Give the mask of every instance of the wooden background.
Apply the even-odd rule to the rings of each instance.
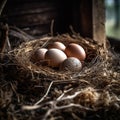
[[[63,33],[70,32],[70,26],[72,26],[75,32],[79,32],[83,37],[89,37],[100,42],[100,43],[104,43],[105,41],[105,27],[104,22],[105,24],[105,19],[104,12],[105,14],[104,4],[104,0],[97,1],[95,0],[46,0],[8,0],[4,10],[3,12],[3,16],[7,19],[7,22],[11,25],[16,26],[22,29],[31,35],[38,37],[42,35],[47,34],[51,32],[51,25],[53,25],[52,30],[54,34],[60,33],[59,34]]]
[[[72,1],[66,0],[8,0],[7,4],[3,12],[3,15],[7,18],[8,22],[10,25],[14,25],[21,28],[28,30],[31,34],[38,35],[44,34],[50,32],[50,28],[52,20],[54,20],[54,31],[57,32],[62,33],[67,32],[70,30],[69,28],[70,24],[74,29],[82,34],[83,33],[86,35],[91,36],[92,26],[90,26],[92,22],[92,14],[88,14],[93,10],[91,9],[92,5],[92,0],[86,1],[88,0],[70,0]]]

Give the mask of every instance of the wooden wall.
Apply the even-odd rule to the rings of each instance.
[[[49,2],[49,0],[17,0],[8,0],[8,1],[5,8],[3,12],[3,14],[6,18],[9,25],[17,26],[18,27],[25,30],[26,31],[30,34],[35,36],[39,36],[43,34],[49,33],[50,31],[50,26],[52,19],[55,19],[56,17],[56,6],[54,2],[56,0],[51,0],[51,2]]]
[[[39,36],[50,33],[50,29],[52,21],[53,19],[54,21],[53,28],[53,32],[56,33],[63,33],[70,32],[70,26],[72,26],[75,31],[80,33],[83,37],[89,37],[93,39],[97,40],[103,43],[105,39],[105,28],[104,21],[105,23],[104,14],[104,0],[55,0],[8,0],[7,4],[3,12],[3,16],[5,16],[8,21],[9,25],[14,25],[24,30],[30,34],[35,36]]]

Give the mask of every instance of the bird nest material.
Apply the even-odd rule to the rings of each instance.
[[[119,120],[120,104],[120,97],[119,99],[120,91],[119,87],[120,83],[120,55],[110,51],[99,45],[94,41],[90,39],[85,39],[79,36],[74,35],[72,36],[65,34],[66,35],[61,35],[53,37],[46,37],[23,43],[17,48],[10,52],[9,53],[9,58],[11,58],[16,68],[15,70],[17,74],[10,73],[15,76],[16,83],[12,82],[11,84],[13,91],[16,95],[15,96],[11,94],[11,99],[10,103],[11,106],[9,111],[13,111],[13,117],[21,119],[41,119],[45,120],[50,119],[62,119],[60,120],[69,119],[109,119],[113,119],[117,117]],[[84,65],[81,71],[75,72],[63,72],[58,69],[54,69],[47,66],[37,65],[31,61],[31,57],[33,53],[37,48],[42,47],[46,47],[50,42],[58,41],[62,42],[66,45],[69,43],[74,42],[80,44],[85,49],[87,56],[86,60],[84,61]],[[5,98],[2,95],[1,98]],[[15,101],[15,103],[11,102],[11,101]],[[7,99],[2,99],[3,101]],[[17,107],[18,109],[16,113]],[[17,77],[19,80],[18,82]]]
[[[15,60],[14,58],[14,63],[18,66],[20,70],[29,73],[27,74],[32,74],[34,76],[36,74],[52,80],[58,80],[62,79],[63,80],[72,78],[73,75],[78,73],[79,75],[79,72],[81,76],[82,76],[86,68],[90,66],[90,62],[91,63],[97,58],[100,53],[97,44],[96,44],[89,40],[89,41],[79,36],[80,37],[71,36],[67,34],[65,35],[59,35],[55,37],[46,37],[39,39],[34,40],[27,42],[24,43],[19,46],[20,47],[16,49],[13,51],[14,55],[13,53]],[[69,43],[73,43],[73,42],[78,44],[82,46],[85,50],[87,55],[86,55],[87,57],[84,62],[83,68],[82,70],[77,72],[72,71],[70,72],[66,71],[61,71],[58,69],[51,68],[47,66],[40,65],[36,65],[36,64],[32,62],[31,57],[34,53],[36,49],[40,48],[45,47],[49,44],[56,41],[58,41],[63,43],[67,46]],[[23,75],[23,72],[22,73]]]

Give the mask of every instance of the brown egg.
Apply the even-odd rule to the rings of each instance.
[[[65,54],[69,57],[75,57],[82,61],[86,58],[86,54],[84,49],[83,48],[83,47],[78,44],[74,43],[70,43],[66,48],[65,50]]]
[[[62,51],[58,49],[54,48],[53,48],[51,49],[50,49],[46,52],[45,57],[46,61],[48,61],[48,66],[55,67],[59,67],[60,64],[67,58],[66,54]]]
[[[53,43],[48,46],[48,49],[55,48],[59,49],[63,51],[64,51],[66,47],[63,43],[57,41]]]
[[[82,64],[80,60],[74,57],[70,57],[66,59],[61,63],[60,68],[60,70],[75,71],[77,71],[81,70],[82,66]]]
[[[44,60],[45,56],[45,54],[47,51],[47,49],[45,48],[40,48],[38,49],[34,52],[34,53],[33,57],[35,62],[40,62],[40,60]]]

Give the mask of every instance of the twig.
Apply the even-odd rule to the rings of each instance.
[[[46,93],[39,101],[34,104],[34,105],[38,105],[40,103],[45,99],[48,94],[53,83],[53,80],[50,84]]]
[[[31,105],[33,106],[28,105],[24,105],[23,107],[22,105],[22,110],[33,110],[37,109],[41,107],[40,105]]]
[[[72,90],[73,88],[70,89],[65,91],[64,90],[63,94],[60,95],[57,99],[57,101],[61,100],[65,94]]]
[[[73,35],[79,36],[78,35],[77,31],[76,33],[75,31],[76,30],[74,30],[72,25],[69,26],[69,27]],[[81,36],[81,38],[82,38],[82,37]]]
[[[57,107],[56,105],[55,111],[56,110],[64,109],[72,107],[77,107],[83,110],[93,110],[87,107],[85,107],[79,104],[70,103],[70,104]]]
[[[10,82],[11,87],[14,93],[16,94],[18,102],[20,102],[20,99],[12,83]]]
[[[1,15],[4,8],[6,4],[7,0],[2,0],[2,2],[0,4],[0,15]]]
[[[64,96],[66,97],[61,97],[61,100],[60,98],[56,100],[59,101],[60,101],[72,99],[74,98],[81,93],[81,91],[77,91],[79,92],[76,92],[72,95]]]
[[[1,38],[0,43],[0,53],[3,53],[5,50],[6,45],[8,37],[8,30],[9,28],[7,24],[5,24],[1,23],[0,26],[1,32],[0,30],[1,34],[1,36],[0,40]],[[1,55],[1,59],[3,56],[4,55]]]
[[[16,37],[20,39],[22,39],[26,42],[29,40],[36,39],[34,37],[28,34],[19,28],[14,26],[9,26],[10,30],[9,34]]]
[[[40,108],[46,105],[52,105],[53,103],[53,101],[48,101],[50,102],[43,103],[39,105],[34,105],[36,104],[32,105],[23,105],[21,109],[24,110],[35,110]]]
[[[53,21],[52,19],[50,28],[51,36],[53,36],[53,31],[54,23],[54,19]]]
[[[72,79],[68,80],[55,80],[54,83],[55,85],[60,84],[69,84],[67,83],[72,84],[78,83],[77,84],[79,83],[77,82],[87,83],[85,84],[89,85],[91,84],[87,81],[83,79],[77,79],[79,80],[73,79],[77,76],[73,75]],[[79,74],[78,73],[78,75],[79,75]]]
[[[49,109],[42,120],[47,120],[48,116],[53,112],[53,109]]]
[[[75,107],[79,108],[83,111],[84,110],[89,111],[87,110],[92,111],[93,111],[93,109],[86,107],[83,106],[79,104],[69,103],[71,104],[60,106],[56,106],[56,104],[52,103],[54,106],[54,108],[52,105],[51,109],[48,110],[45,115],[43,119],[44,120],[46,120],[52,112],[56,111],[57,110],[67,109],[68,108]]]
[[[12,49],[8,36],[7,37],[7,41],[8,51],[11,51]]]

